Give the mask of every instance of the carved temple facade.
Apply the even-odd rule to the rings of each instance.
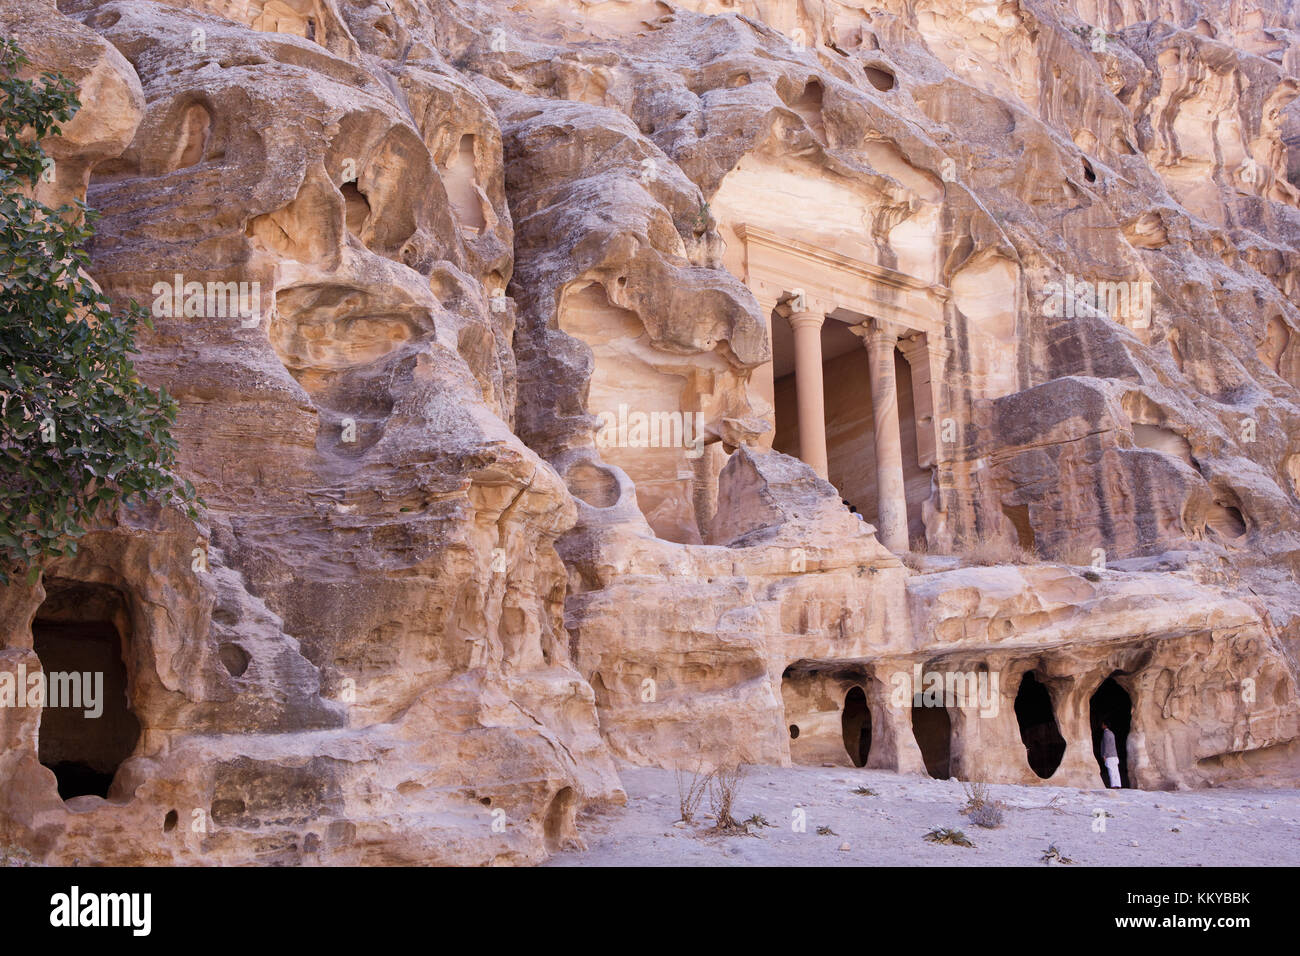
[[[772,446],[796,455],[839,489],[842,496],[876,524],[880,542],[895,553],[908,550],[909,540],[925,536],[918,502],[929,498],[930,474],[944,457],[939,431],[943,375],[948,354],[943,311],[950,292],[902,273],[753,226],[740,225],[734,230],[743,243],[743,278],[766,316],[774,360],[754,373],[752,393],[772,406],[777,422]]]

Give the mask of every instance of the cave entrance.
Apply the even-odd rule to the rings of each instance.
[[[1053,775],[1061,763],[1066,747],[1066,743],[1059,730],[1052,706],[1050,694],[1046,686],[1039,682],[1034,672],[1028,672],[1023,677],[1015,700],[1014,707],[1022,741],[1026,749],[1027,760],[1031,769],[1039,778],[1046,779]]]
[[[869,756],[872,732],[872,720],[865,693],[861,687],[854,686],[847,692],[842,713],[842,728],[844,745],[855,767],[865,767]]]
[[[950,778],[950,750],[951,722],[946,708],[919,706],[913,705],[912,710],[912,725],[914,737],[921,752],[927,772],[936,779],[946,779]]]
[[[1127,737],[1131,728],[1132,701],[1130,696],[1111,675],[1104,681],[1090,699],[1090,722],[1094,754],[1098,763],[1100,776],[1104,786],[1110,784],[1102,755],[1102,721],[1106,722],[1114,734],[1119,762],[1121,787],[1130,788],[1126,748]]]
[[[129,707],[127,670],[122,656],[130,636],[130,617],[123,594],[108,586],[47,578],[47,595],[32,624],[33,646],[45,675],[45,698],[42,704],[37,744],[39,761],[55,773],[60,798],[93,795],[106,798],[119,765],[135,751],[141,726]]]

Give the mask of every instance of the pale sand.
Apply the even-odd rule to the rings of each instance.
[[[583,813],[577,823],[588,850],[556,853],[546,866],[609,865],[755,865],[840,866],[887,865],[958,866],[1038,865],[1051,844],[1080,865],[1194,866],[1201,865],[1279,866],[1300,864],[1300,790],[1221,789],[1169,792],[992,785],[991,796],[1007,804],[1002,827],[991,830],[975,826],[959,812],[966,802],[961,783],[849,768],[749,767],[736,802],[736,818],[760,814],[777,827],[757,830],[753,836],[708,833],[712,821],[705,798],[693,828],[673,826],[679,818],[677,788],[672,771],[638,768],[621,770],[628,806]],[[929,844],[923,835],[939,827],[962,829],[976,847]],[[805,810],[806,832],[792,831],[795,808]],[[1108,811],[1104,833],[1095,829],[1095,809]],[[877,797],[852,793],[858,785],[877,791]],[[818,835],[818,826],[829,826],[836,835]],[[1061,812],[1043,808],[1055,797]]]

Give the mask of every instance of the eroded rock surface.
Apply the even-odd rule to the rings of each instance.
[[[488,3],[202,2],[0,0],[0,23],[35,64],[75,79],[85,107],[47,149],[57,162],[45,201],[83,196],[103,214],[92,249],[94,279],[120,303],[135,298],[155,312],[137,367],[181,400],[180,463],[206,505],[197,524],[160,505],[111,515],[35,586],[0,590],[0,670],[35,674],[44,642],[76,631],[115,634],[126,673],[119,762],[66,750],[106,780],[104,794],[62,797],[40,706],[0,708],[0,837],[51,863],[524,863],[574,841],[581,807],[623,800],[616,764],[832,763],[998,782],[1096,786],[1098,715],[1123,716],[1126,783],[1141,788],[1300,784],[1300,177],[1300,19],[1280,0],[1106,3],[786,0]]]

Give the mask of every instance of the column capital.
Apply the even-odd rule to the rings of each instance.
[[[868,347],[875,347],[894,346],[898,343],[905,329],[892,323],[877,319],[869,319],[859,325],[850,327],[850,331],[861,338]]]
[[[929,345],[926,333],[914,332],[900,338],[898,346],[904,354],[906,358],[926,351],[933,355],[933,350]]]
[[[900,339],[898,346],[910,363],[915,355],[927,354],[933,363],[940,363],[949,356],[950,350],[938,339],[929,333],[913,332]]]
[[[798,329],[808,327],[820,329],[825,321],[825,315],[821,313],[810,311],[803,311],[799,312],[793,312],[787,316],[787,320],[792,328]]]

